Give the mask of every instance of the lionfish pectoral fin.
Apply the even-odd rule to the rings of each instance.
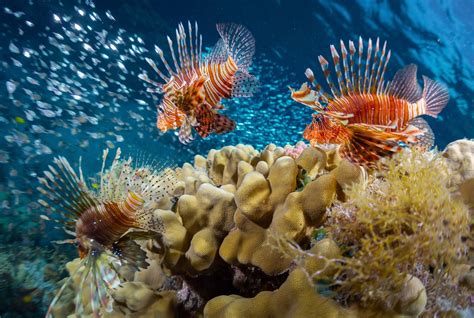
[[[186,118],[181,127],[178,134],[179,140],[181,143],[186,144],[190,143],[193,139],[192,132],[192,127],[189,120]]]
[[[402,149],[400,142],[406,143],[408,137],[402,133],[398,133],[386,132],[378,127],[364,124],[351,124],[346,127],[352,131],[352,138],[346,143],[342,145],[340,150],[342,155],[351,161],[360,164],[368,166],[373,165],[378,160],[383,157],[389,156],[394,153],[401,151]]]
[[[229,132],[234,130],[236,126],[236,122],[224,115],[216,113],[214,119],[213,124],[213,128],[214,130],[217,134],[221,134]]]
[[[146,239],[151,237],[156,236],[156,232],[148,231],[131,231],[123,235],[119,240],[114,243],[112,247],[112,254],[122,261],[129,265],[135,270],[148,267],[147,257],[146,253],[134,239]]]
[[[73,278],[79,271],[83,265],[86,260],[84,259],[83,259],[78,266],[70,276],[68,277],[54,297],[49,306],[46,314],[46,318],[54,318],[53,314],[54,308],[58,301],[59,301],[65,290]]]
[[[255,39],[248,29],[241,25],[230,23],[223,23],[216,26],[219,34],[221,38],[218,43],[221,42],[226,50],[226,54],[231,57],[233,61],[241,72],[246,72],[250,66],[255,52]]]
[[[447,104],[449,100],[449,93],[447,88],[443,85],[434,81],[427,77],[423,76],[424,83],[423,94],[423,99],[425,100],[426,110],[426,114],[436,118],[438,115],[444,108]]]
[[[422,93],[417,81],[417,65],[411,64],[397,71],[389,87],[388,94],[395,97],[406,100],[411,103],[415,103],[422,98]]]
[[[195,127],[195,129],[199,135],[203,138],[205,138],[209,136],[213,129],[212,125],[216,113],[206,104],[202,104],[197,107],[196,112],[196,118],[197,124]]]
[[[115,258],[108,255],[105,250],[98,255],[91,253],[85,258],[86,262],[82,272],[81,272],[79,289],[75,298],[76,308],[75,313],[77,317],[83,317],[85,306],[89,305],[92,312],[92,316],[98,318],[102,316],[103,310],[110,312],[112,311],[112,302],[111,291],[120,285],[120,280],[119,275],[113,263],[116,262]],[[88,293],[83,292],[85,289],[89,291]],[[88,294],[88,298],[83,297]]]
[[[256,77],[250,74],[241,71],[237,71],[234,76],[231,93],[232,97],[251,97],[259,91],[259,82]]]
[[[59,219],[55,219],[55,223],[62,223],[67,231],[75,232],[75,222],[81,215],[86,210],[97,205],[97,201],[88,191],[84,183],[75,172],[65,157],[57,157],[53,160],[57,167],[49,166],[49,170],[44,171],[44,177],[37,178],[42,186],[37,188],[43,195],[43,199],[37,200],[41,205],[62,217]]]

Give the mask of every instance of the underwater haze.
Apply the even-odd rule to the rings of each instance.
[[[423,74],[449,87],[450,101],[439,117],[427,119],[435,134],[437,148],[444,148],[449,142],[465,137],[474,139],[474,51],[473,42],[474,20],[474,2],[470,0],[377,1],[283,0],[196,1],[126,0],[0,0],[0,261],[0,317],[38,317],[45,314],[50,299],[47,295],[57,288],[56,282],[66,275],[63,264],[77,255],[73,248],[64,248],[51,241],[63,239],[62,234],[41,218],[44,208],[38,204],[37,179],[56,156],[65,156],[76,169],[81,158],[84,175],[93,176],[100,170],[103,149],[121,149],[123,153],[155,158],[178,167],[195,156],[226,145],[249,144],[260,150],[270,142],[280,146],[300,142],[312,111],[291,100],[289,86],[296,89],[306,80],[304,72],[310,66],[320,79],[319,55],[329,56],[329,45],[360,38],[385,41],[393,54],[385,76],[391,79],[397,70],[411,63],[418,65],[419,80]],[[175,131],[162,133],[156,127],[158,96],[147,92],[147,86],[137,75],[144,73],[152,74],[145,58],[159,59],[154,45],[167,48],[166,35],[173,35],[178,24],[197,21],[205,49],[211,48],[218,40],[217,22],[234,22],[246,26],[256,39],[256,53],[250,71],[260,81],[260,91],[252,97],[224,100],[224,113],[237,122],[235,131],[202,139],[198,136],[188,145],[181,144]],[[97,178],[91,177],[90,182],[98,184]]]

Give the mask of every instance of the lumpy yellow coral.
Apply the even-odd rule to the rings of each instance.
[[[114,299],[113,312],[103,317],[170,317],[183,315],[205,317],[416,317],[422,314],[431,317],[446,301],[450,302],[440,316],[447,316],[465,295],[455,277],[456,272],[465,286],[472,280],[467,264],[458,265],[468,250],[464,240],[469,234],[469,219],[467,207],[453,195],[450,186],[458,187],[452,180],[453,171],[441,155],[429,155],[414,151],[389,160],[371,173],[337,156],[337,149],[324,150],[299,144],[299,149],[269,145],[261,153],[248,146],[240,145],[210,151],[207,157],[196,155],[194,165],[187,163],[178,171],[179,181],[174,192],[175,198],[154,202],[153,218],[162,221],[162,234],[146,244],[149,268],[133,274],[126,265],[119,268],[125,282],[112,295]],[[63,299],[53,310],[57,316],[65,316],[73,310],[74,294],[78,292],[78,281],[74,278]],[[87,300],[88,288],[82,290]]]

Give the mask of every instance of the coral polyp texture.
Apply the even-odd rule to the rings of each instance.
[[[158,201],[152,216],[163,224],[163,232],[141,246],[147,251],[149,267],[135,273],[125,266],[121,268],[122,284],[111,294],[114,300],[112,312],[101,311],[104,317],[294,317],[410,317],[440,315],[460,315],[467,312],[472,291],[469,284],[470,220],[469,208],[459,195],[459,185],[469,178],[466,166],[474,154],[472,144],[469,155],[450,146],[442,154],[435,152],[423,153],[415,149],[386,160],[376,169],[368,171],[339,157],[337,148],[326,149],[300,144],[282,147],[271,144],[260,152],[247,145],[227,146],[219,150],[211,150],[206,157],[196,154],[194,164],[187,163],[178,169],[179,181],[173,194]],[[63,299],[53,310],[54,316],[61,317],[72,313],[75,299],[88,299],[73,296],[79,291],[77,279],[73,279]],[[73,273],[78,261],[68,263],[68,272]],[[465,147],[465,141],[459,141],[459,147]]]

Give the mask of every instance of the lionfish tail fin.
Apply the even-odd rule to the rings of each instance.
[[[447,104],[449,99],[449,93],[447,87],[441,84],[436,82],[425,76],[423,76],[424,83],[423,94],[423,98],[426,104],[426,114],[436,118],[438,115],[444,108]]]
[[[228,56],[230,56],[241,72],[247,72],[251,64],[255,51],[255,40],[250,31],[246,28],[244,26],[232,23],[221,23],[216,26],[222,40],[222,42],[225,46]]]
[[[402,132],[387,132],[386,130],[369,125],[363,124],[351,124],[346,127],[352,131],[352,138],[340,148],[341,154],[352,162],[366,166],[373,166],[379,159],[401,151],[406,145],[416,142],[417,138],[422,132],[415,128]]]
[[[67,160],[63,157],[58,157],[54,159],[55,167],[50,165],[48,170],[44,171],[44,177],[38,177],[41,187],[37,187],[38,191],[43,194],[43,198],[38,201],[40,204],[55,214],[59,215],[62,218],[53,220],[64,225],[65,230],[74,232],[75,220],[77,220],[83,212],[92,207],[96,206],[97,201],[88,191],[85,184],[77,175]]]

